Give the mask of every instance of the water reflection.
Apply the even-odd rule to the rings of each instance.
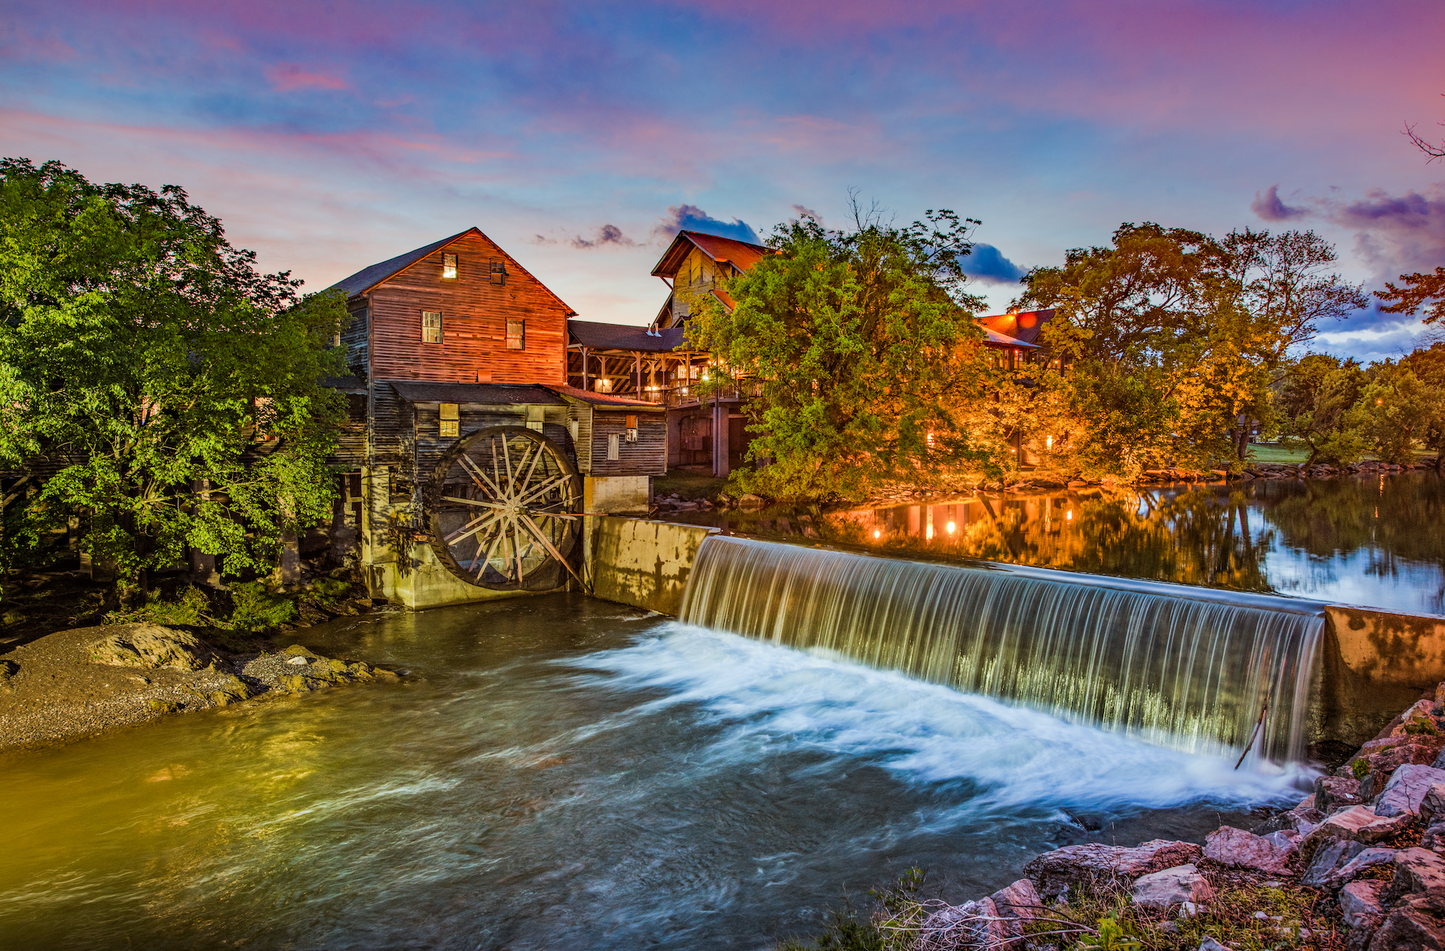
[[[1445,488],[1436,473],[1414,473],[1387,478],[1319,481],[1287,480],[1196,486],[1094,488],[1019,496],[985,493],[945,503],[834,511],[769,510],[759,513],[735,512],[696,518],[742,534],[809,539],[832,545],[863,547],[952,559],[983,560],[1247,591],[1295,595],[1413,613],[1445,613]]]

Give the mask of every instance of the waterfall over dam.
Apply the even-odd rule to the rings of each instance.
[[[1008,700],[1059,716],[1189,751],[1217,753],[1242,750],[1264,714],[1253,751],[1276,761],[1304,758],[1310,700],[1324,622],[1322,605],[1290,599],[1009,566],[924,563],[725,536],[711,536],[700,547],[680,612],[683,621],[791,647],[830,653],[957,689]]]

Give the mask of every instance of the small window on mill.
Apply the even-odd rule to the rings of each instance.
[[[525,350],[525,320],[506,320],[506,349],[513,350]]]
[[[442,314],[438,312],[423,312],[421,324],[421,338],[423,342],[432,343],[442,343]]]
[[[499,259],[493,259],[490,263],[490,283],[495,284],[505,284],[506,273],[505,262]]]
[[[444,252],[442,255],[442,278],[445,280],[456,280],[458,277],[458,256],[454,253],[448,253]]]

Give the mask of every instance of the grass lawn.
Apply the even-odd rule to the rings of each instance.
[[[1248,462],[1263,463],[1301,464],[1308,459],[1309,453],[1306,449],[1289,449],[1276,444],[1251,444],[1248,458]],[[1417,461],[1433,462],[1436,454],[1432,451],[1416,450],[1415,455]],[[1377,458],[1372,454],[1365,454],[1363,460],[1373,460]]]
[[[1248,456],[1249,462],[1299,464],[1305,462],[1310,454],[1307,449],[1291,449],[1275,444],[1251,444]]]
[[[726,483],[726,478],[717,478],[707,474],[680,470],[671,470],[665,476],[653,477],[653,491],[655,496],[675,494],[684,500],[713,499],[722,491]]]

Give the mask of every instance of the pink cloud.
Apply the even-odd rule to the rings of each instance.
[[[318,72],[308,71],[295,64],[277,64],[266,68],[265,73],[266,78],[277,91],[287,92],[299,89],[345,90],[350,88],[350,84],[342,78]]]

